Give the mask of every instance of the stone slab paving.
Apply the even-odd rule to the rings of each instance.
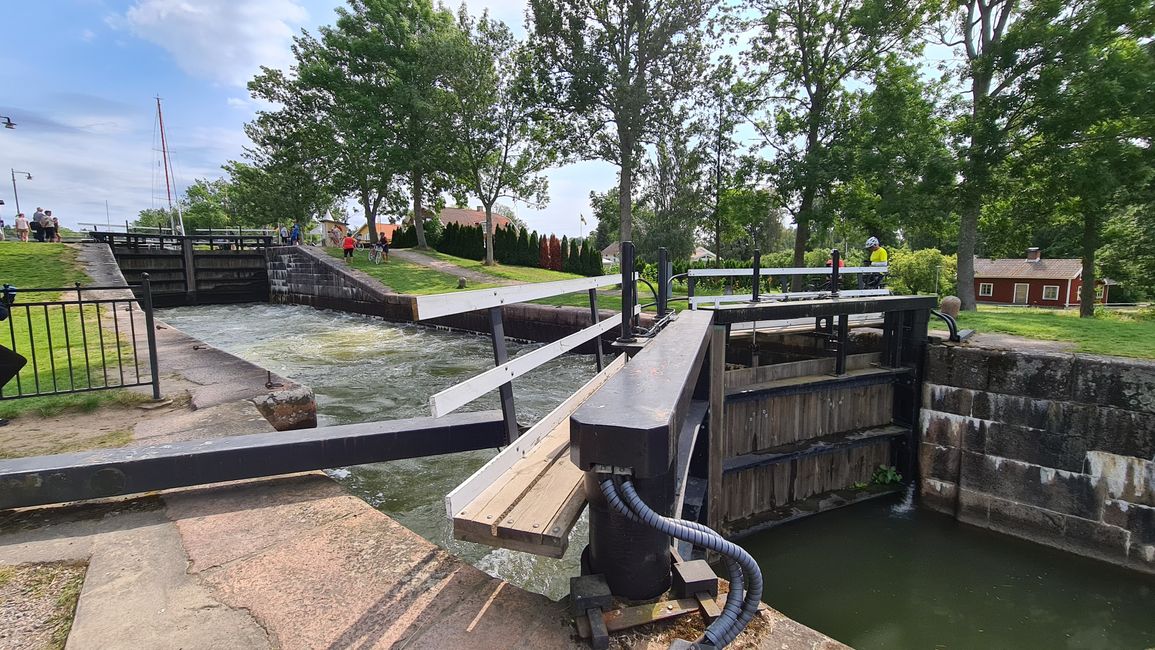
[[[89,565],[68,648],[303,648],[572,649],[589,647],[576,639],[564,604],[523,590],[468,565],[350,495],[321,473],[311,473],[258,481],[240,482],[103,504],[0,513],[0,565],[68,559],[87,561]],[[743,635],[733,647],[832,650],[845,647],[770,610],[753,632]],[[611,647],[666,648],[673,632],[667,627],[620,636]]]

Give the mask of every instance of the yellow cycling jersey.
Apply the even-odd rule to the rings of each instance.
[[[880,247],[870,253],[870,261],[872,264],[877,263],[888,263],[888,256],[887,252],[884,248]]]

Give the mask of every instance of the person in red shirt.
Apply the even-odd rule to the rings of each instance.
[[[343,254],[347,265],[353,257],[357,241],[350,233],[346,233],[346,235],[342,241]]]

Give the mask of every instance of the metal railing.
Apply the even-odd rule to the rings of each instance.
[[[86,392],[151,385],[153,399],[160,399],[159,375],[151,287],[146,273],[141,284],[128,286],[76,286],[61,288],[18,288],[4,284],[6,322],[0,322],[0,345],[6,361],[0,365],[0,400]],[[134,290],[140,297],[139,303],[128,290]],[[110,298],[92,294],[107,291]],[[42,293],[54,297],[41,299]],[[23,302],[21,295],[32,299]]]
[[[95,241],[105,243],[118,248],[158,250],[156,249],[181,250],[187,242],[193,246],[208,246],[214,248],[226,248],[230,250],[263,249],[272,246],[273,237],[268,235],[196,235],[186,236],[163,234],[109,232],[104,231],[94,231],[90,234]]]
[[[717,307],[722,303],[743,302],[751,303],[834,297],[863,297],[889,295],[891,291],[882,287],[882,279],[888,272],[888,266],[839,267],[840,252],[836,249],[831,251],[831,266],[820,268],[762,268],[760,251],[755,250],[753,268],[725,269],[690,269],[687,273],[675,276],[671,279],[686,278],[687,284],[688,302],[690,309],[696,309],[701,305]],[[751,293],[726,295],[697,295],[697,279],[709,277],[729,277],[751,278]],[[762,280],[782,276],[798,276],[825,276],[825,281],[814,290],[807,291],[762,294]],[[855,275],[859,276],[858,289],[841,290],[840,275]]]

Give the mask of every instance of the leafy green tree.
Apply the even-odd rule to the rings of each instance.
[[[1098,0],[1060,11],[1061,35],[1051,46],[1055,50],[1026,89],[1035,96],[1039,110],[1031,114],[1029,124],[1033,137],[1020,154],[1030,165],[1040,167],[1038,175],[1056,203],[1056,216],[1074,221],[1080,226],[1083,286],[1080,295],[1080,316],[1094,316],[1096,268],[1095,262],[1106,215],[1125,210],[1142,197],[1155,179],[1155,159],[1150,148],[1155,136],[1155,122],[1150,115],[1155,93],[1155,5],[1149,2],[1120,3]]]
[[[633,184],[641,150],[669,121],[670,111],[683,101],[702,75],[705,60],[703,42],[704,21],[713,4],[703,0],[630,0],[529,0],[530,42],[537,65],[536,86],[542,109],[553,117],[556,137],[565,142],[569,150],[585,158],[606,160],[619,166],[619,242],[632,239]]]
[[[831,150],[846,133],[853,99],[849,86],[869,81],[889,54],[907,55],[917,49],[917,39],[933,5],[929,2],[890,3],[867,0],[755,0],[752,5],[759,17],[757,31],[747,51],[746,63],[752,69],[741,95],[765,144],[775,152],[772,167],[777,193],[793,215],[795,224],[794,265],[802,266],[815,221],[821,226],[830,216],[818,210],[819,203],[840,173]],[[801,289],[802,276],[795,276],[793,289]]]
[[[256,226],[300,223],[304,227],[331,207],[335,199],[326,187],[298,166],[278,161],[271,157],[261,166],[231,160],[221,167],[228,174],[229,192],[229,203],[233,221],[239,225]]]
[[[932,248],[912,251],[907,248],[896,248],[890,251],[888,284],[896,293],[911,294],[934,294],[945,295],[951,293],[956,287],[957,259],[952,255],[944,255],[937,249]]]
[[[695,249],[695,231],[708,212],[707,199],[703,181],[704,161],[701,148],[690,145],[688,133],[682,129],[659,137],[653,160],[645,163],[642,169],[643,188],[642,201],[646,209],[638,212],[637,249],[639,258],[651,262],[656,262],[659,248],[666,247],[671,260],[688,259]]]
[[[494,265],[493,228],[494,207],[499,199],[504,198],[524,201],[536,207],[542,207],[548,201],[547,180],[540,173],[552,165],[555,157],[548,140],[533,120],[535,110],[520,86],[529,74],[529,50],[515,41],[508,27],[484,14],[475,21],[463,9],[459,16],[458,60],[461,67],[449,76],[451,121],[456,138],[454,150],[462,161],[468,190],[478,197],[485,210],[485,265]]]

